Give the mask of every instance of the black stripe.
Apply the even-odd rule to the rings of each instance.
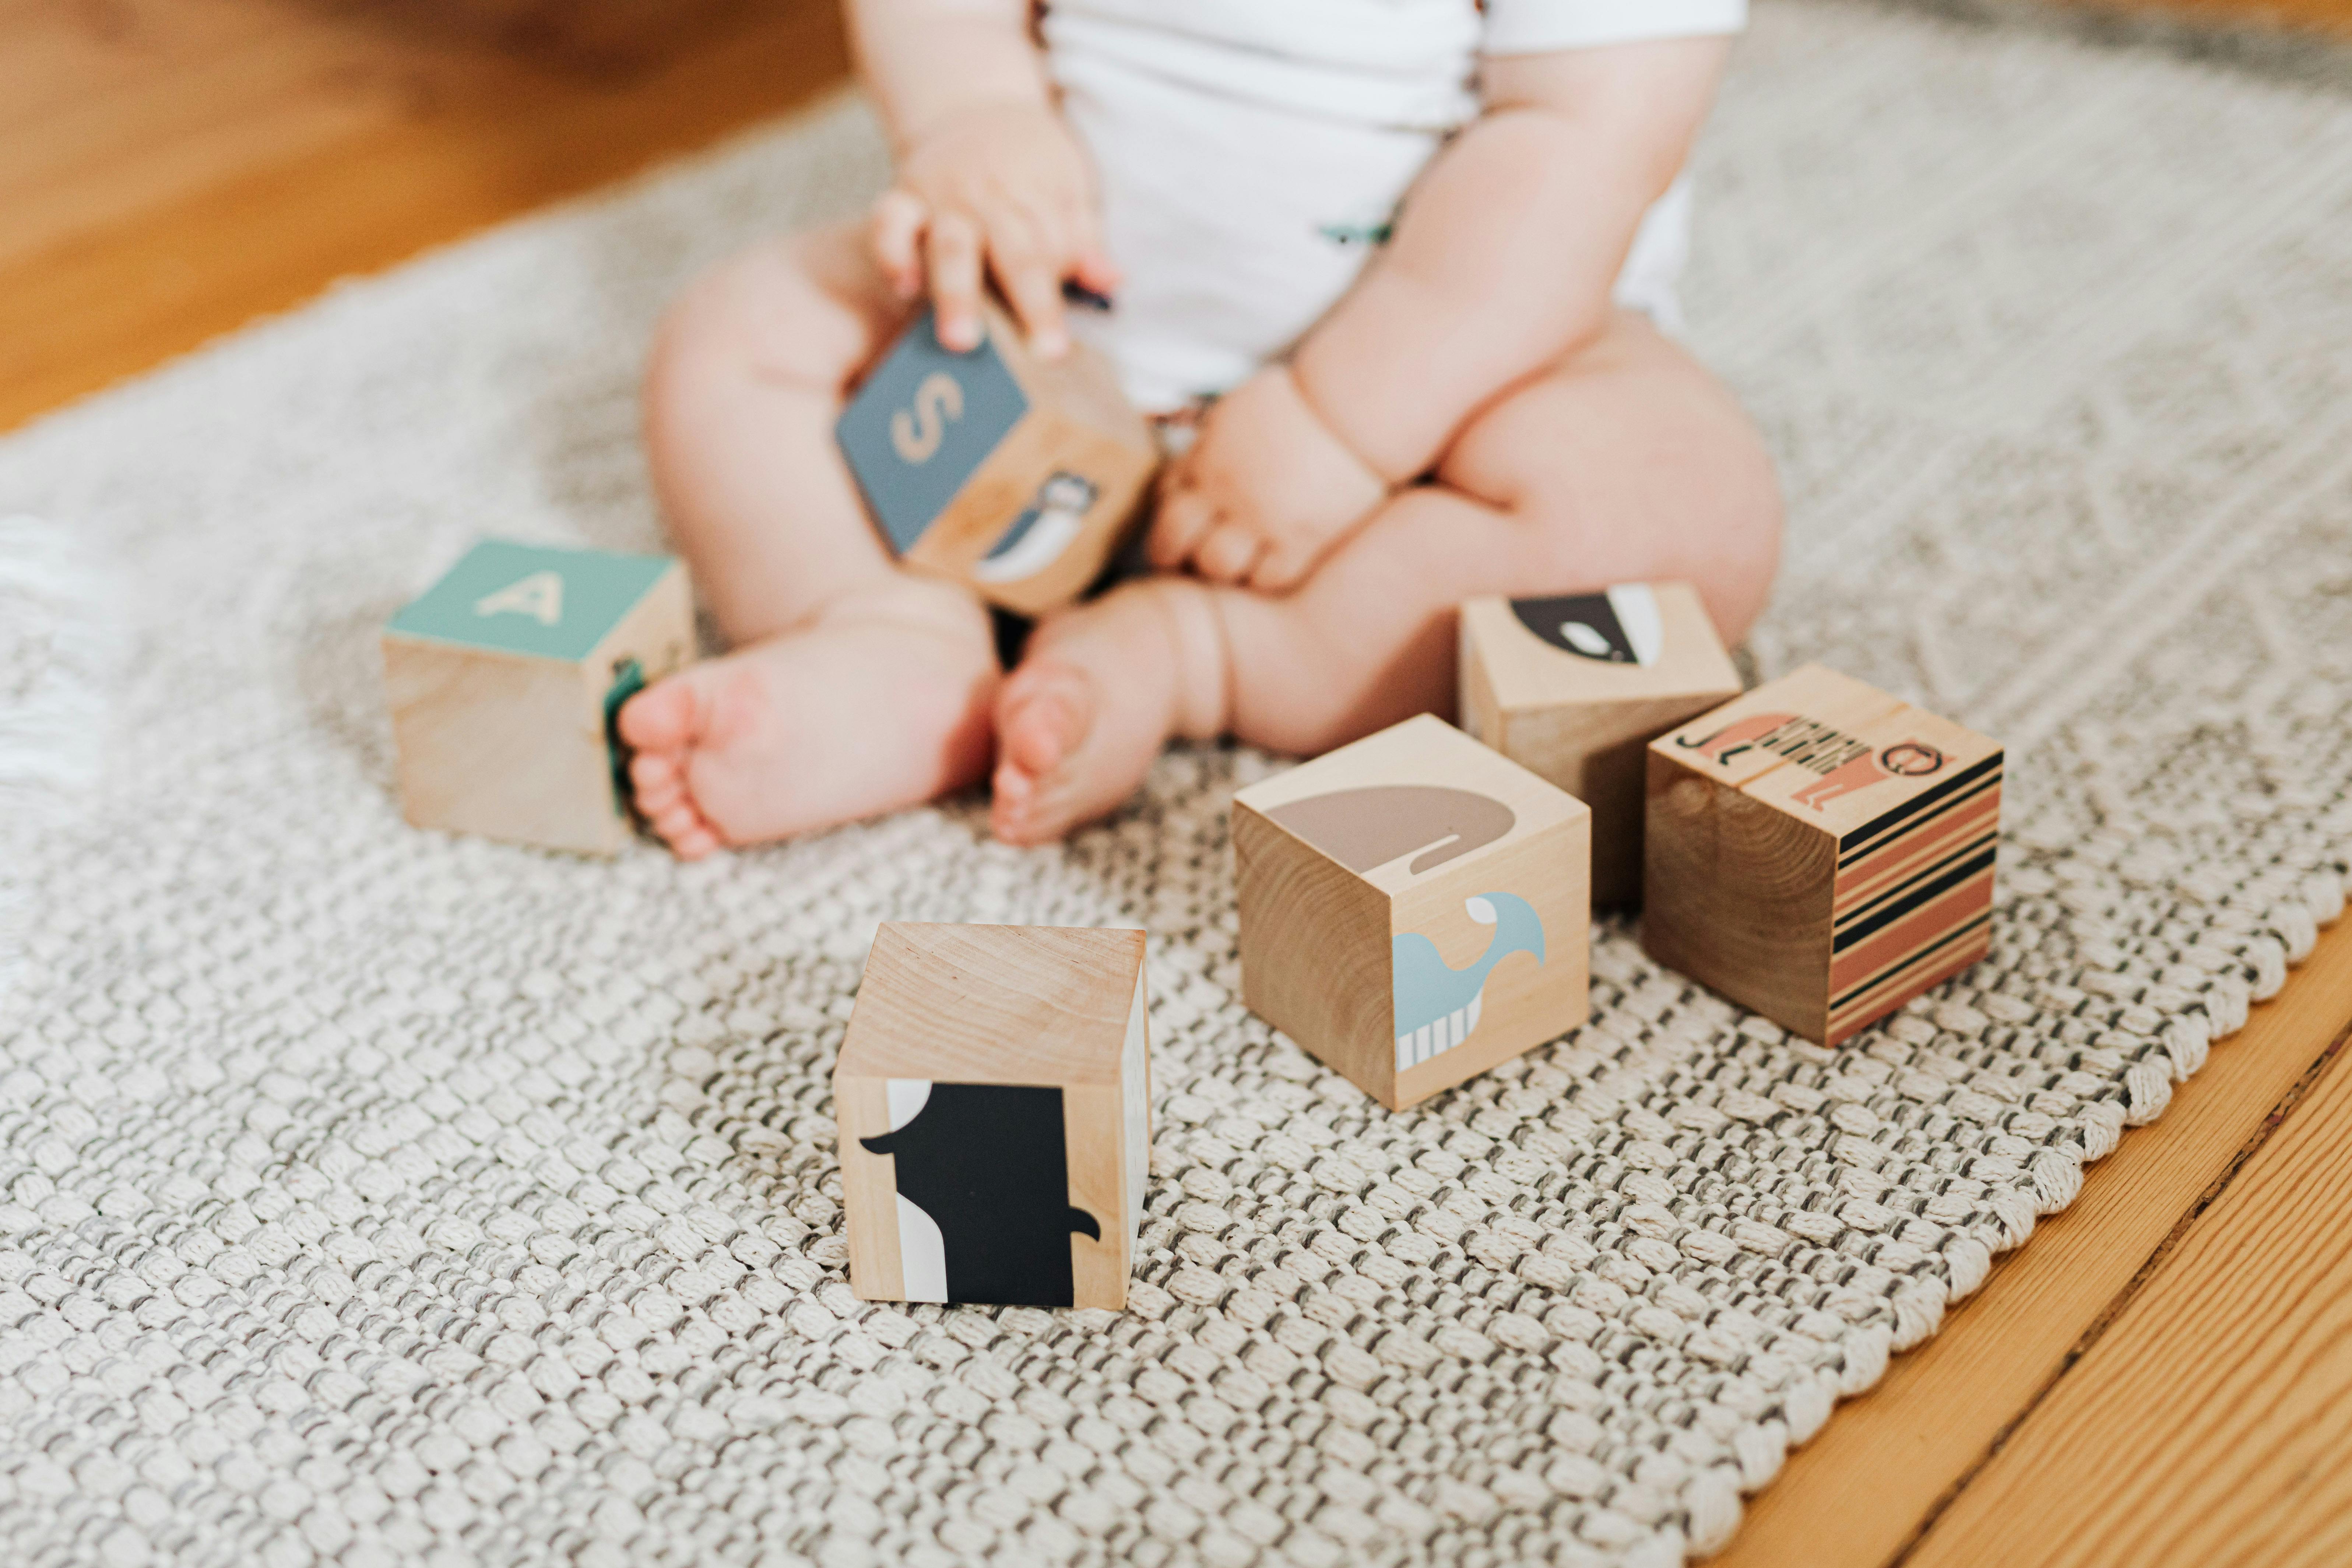
[[[1942,857],[1853,907],[1834,917],[1833,929],[1846,925],[1874,912],[1888,900],[1900,898],[1924,879],[1935,876],[1959,858],[1970,855],[1997,841],[1997,829],[1989,829],[1954,847]]]
[[[1840,952],[1898,919],[1938,897],[1993,865],[1996,848],[1989,848],[1945,872],[1898,902],[1883,908],[1876,913],[1832,937],[1832,954]]]
[[[1963,788],[1988,773],[2000,771],[2005,754],[2000,751],[1885,813],[1840,839],[1841,867],[1850,856],[1909,818]]]
[[[1861,994],[1882,985],[1906,970],[1925,962],[1990,921],[1991,912],[1989,909],[1952,930],[1937,940],[1900,962],[1864,978],[1831,1001],[1830,1013],[1832,1016]]]
[[[1836,868],[1840,873],[1880,856],[1893,852],[1912,838],[1931,829],[1943,816],[1957,814],[1990,793],[1997,793],[2003,783],[2000,774],[1979,780],[1966,790],[1941,802],[1935,808],[1885,838],[1850,852],[1842,852]]]

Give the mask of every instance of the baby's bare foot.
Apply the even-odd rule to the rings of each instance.
[[[985,613],[961,589],[896,578],[881,589],[831,606],[813,624],[681,671],[631,699],[619,714],[620,737],[635,752],[630,769],[637,809],[676,854],[690,860],[722,847],[762,842],[920,803],[977,781],[986,769],[997,668]]]
[[[993,781],[992,829],[1005,841],[1024,846],[1050,841],[1118,807],[1140,784],[1162,745],[1174,735],[1208,739],[1223,731],[1225,715],[1223,642],[1208,591],[1194,583],[1163,578],[1127,584],[1100,601],[1064,612],[1040,626],[1024,663],[1005,681],[995,706],[999,757]]]

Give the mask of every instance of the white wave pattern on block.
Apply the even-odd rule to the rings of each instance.
[[[1484,986],[1468,1003],[1440,1018],[1396,1038],[1397,1064],[1400,1070],[1425,1062],[1444,1051],[1462,1044],[1476,1027],[1482,1011]]]
[[[938,1224],[930,1215],[902,1194],[895,1194],[904,1299],[910,1302],[945,1303],[948,1300],[943,1236]]]

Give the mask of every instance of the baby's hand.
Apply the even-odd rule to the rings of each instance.
[[[1194,447],[1165,472],[1147,551],[1155,566],[1171,570],[1188,562],[1202,577],[1269,592],[1281,592],[1297,584],[1390,493],[1391,486],[1333,434],[1306,401],[1286,367],[1276,365],[1261,372],[1212,406]]]
[[[1061,120],[1048,109],[1014,102],[994,102],[966,109],[932,123],[901,157],[895,182],[872,209],[871,239],[877,263],[904,298],[915,298],[929,280],[940,344],[957,353],[978,347],[982,331],[980,306],[984,276],[992,273],[1036,353],[1054,358],[1066,350],[1061,288],[1066,279],[1105,296],[1117,286],[1117,274],[1101,247],[1090,169]]]

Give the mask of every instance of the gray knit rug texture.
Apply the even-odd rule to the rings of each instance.
[[[1241,1007],[1226,817],[1232,790],[1283,763],[1214,747],[1171,754],[1119,817],[1042,852],[996,845],[971,799],[690,867],[644,846],[607,865],[408,830],[396,815],[374,646],[379,624],[479,534],[655,547],[633,398],[652,320],[694,269],[758,234],[856,210],[885,168],[870,118],[846,101],[635,185],[362,283],[0,443],[0,512],[48,519],[0,530],[0,805],[18,950],[0,973],[0,1549],[15,1564],[753,1563],[1675,1563],[1726,1542],[1750,1492],[2016,1247],[2272,993],[2343,903],[2352,792],[2352,104],[2207,66],[1868,6],[1763,0],[1704,148],[1691,332],[1769,429],[1793,509],[1786,579],[1751,647],[1764,673],[1820,658],[2008,741],[2012,762],[1992,956],[1842,1049],[1816,1049],[1645,961],[1622,924],[1595,935],[1591,1024],[1405,1114],[1385,1113]],[[862,1305],[848,1289],[827,1076],[881,919],[1146,926],[1157,1099],[1142,1260],[1127,1313]]]

